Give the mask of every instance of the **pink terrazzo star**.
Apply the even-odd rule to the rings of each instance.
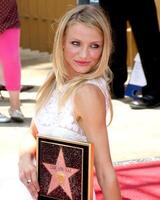
[[[66,166],[63,153],[61,148],[60,150],[56,164],[56,165],[45,163],[43,163],[43,164],[50,173],[52,176],[49,186],[49,188],[47,194],[51,193],[51,192],[59,186],[61,186],[66,194],[67,194],[70,199],[72,200],[72,195],[69,180],[69,178],[77,172],[80,170],[78,169],[67,167]]]

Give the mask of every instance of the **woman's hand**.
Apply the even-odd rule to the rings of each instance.
[[[23,154],[25,155],[21,155],[19,161],[19,175],[20,179],[25,186],[26,186],[33,198],[33,199],[37,199],[39,190],[40,190],[38,182],[36,170],[36,166],[34,165],[33,160],[31,156],[32,155],[27,154]]]

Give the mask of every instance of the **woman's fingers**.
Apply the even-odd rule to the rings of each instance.
[[[27,168],[23,166],[23,168],[21,165],[19,174],[20,178],[20,179],[25,186],[26,186],[33,198],[33,199],[37,199],[39,190],[39,186],[37,178],[36,169],[36,167],[32,164],[30,165],[28,165]]]
[[[33,199],[37,199],[38,195],[38,191],[37,191],[33,182],[32,179],[30,179],[27,177],[25,184],[30,193],[33,198]]]

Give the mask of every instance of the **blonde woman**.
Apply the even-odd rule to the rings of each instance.
[[[47,80],[41,88],[38,94],[37,105],[37,111],[31,125],[30,132],[26,134],[21,145],[20,151],[19,168],[20,179],[28,189],[34,199],[36,199],[39,188],[37,180],[36,169],[33,163],[36,149],[36,143],[35,141],[37,134],[42,135],[67,139],[77,141],[90,142],[94,144],[95,152],[95,166],[97,177],[103,193],[105,200],[120,200],[121,198],[117,180],[112,163],[110,154],[108,137],[107,124],[111,121],[112,109],[109,92],[108,84],[110,80],[110,71],[108,66],[108,62],[112,46],[110,28],[108,21],[100,8],[92,5],[81,5],[67,12],[62,18],[59,23],[55,36],[53,51],[53,70]],[[96,199],[94,194],[94,200]]]

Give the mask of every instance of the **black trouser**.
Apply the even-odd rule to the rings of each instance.
[[[99,0],[100,4],[108,14],[111,24],[113,31],[113,37],[114,51],[111,60],[111,68],[113,72],[114,76],[113,83],[113,91],[117,96],[122,94],[124,92],[123,88],[124,84],[127,79],[127,67],[126,60],[127,54],[126,31],[126,23],[128,19],[132,29],[140,56],[147,82],[147,86],[143,90],[143,94],[149,94],[154,95],[160,97],[160,35],[156,10],[154,0]]]

